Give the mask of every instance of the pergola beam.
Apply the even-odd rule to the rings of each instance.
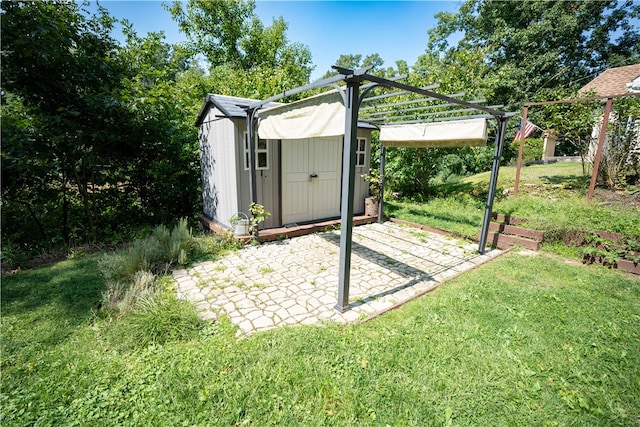
[[[492,115],[495,117],[502,117],[506,114],[500,111],[479,105],[475,105],[466,101],[456,99],[446,95],[439,94],[435,92],[414,87],[402,83],[390,81],[382,78],[371,75],[367,75],[367,79],[368,79],[374,82],[378,82],[382,86],[394,87],[398,89],[405,90],[428,97],[436,98],[440,100],[483,111]]]
[[[401,110],[401,114],[402,113],[413,111],[422,111],[429,110],[437,108],[452,107],[457,106],[457,104],[446,103],[448,104],[438,104],[418,107],[408,108]],[[382,112],[366,113],[360,118],[371,118],[375,116],[384,116],[385,114],[394,113],[393,111],[380,111]],[[485,98],[480,100],[474,100],[469,102],[476,104],[484,103],[488,101]]]
[[[398,91],[400,92],[396,92],[375,96],[366,98],[361,102],[369,102],[375,100],[383,99],[391,97],[398,96],[410,93],[411,92],[405,91]],[[440,84],[432,84],[434,85],[425,86],[420,89],[430,90],[437,89],[440,87]],[[398,79],[388,79],[391,80],[400,80]],[[406,75],[403,77],[406,78]]]
[[[419,104],[417,103],[432,102],[438,99],[434,97],[429,97],[415,100],[411,100],[394,103],[373,106],[369,107],[361,108],[360,111],[365,111],[376,110],[384,108],[390,108],[397,107],[402,105]],[[451,94],[447,97],[453,98],[465,96],[465,92],[459,92],[461,93]]]
[[[294,95],[311,90],[329,86],[338,82],[344,81],[349,76],[342,74],[337,75],[321,80],[287,91],[282,92],[267,99],[252,104],[247,108],[256,110],[261,108],[265,105],[272,102],[276,102],[286,97]]]
[[[409,124],[424,123],[428,123],[446,121],[455,121],[471,119],[482,118],[491,119],[496,118],[492,115],[488,114],[478,114],[474,115],[455,116],[449,117],[441,117],[429,119],[422,119],[387,122],[381,122],[374,120],[368,120],[359,119],[375,126],[381,126],[386,124],[390,125]]]
[[[612,107],[613,98],[608,98],[606,102],[602,125],[601,127],[598,144],[593,166],[593,170],[589,188],[588,197],[589,202],[592,200],[595,189],[596,182],[605,142],[607,129],[610,115]]]
[[[418,118],[422,118],[438,116],[449,114],[465,113],[475,111],[478,109],[468,108],[464,108],[466,109],[448,110],[437,112],[426,113],[418,114],[412,114],[396,116],[386,116],[382,118],[382,120],[393,119],[399,119],[414,118],[412,117]],[[499,108],[504,105],[493,105],[489,108]],[[367,115],[365,118],[369,118]]]

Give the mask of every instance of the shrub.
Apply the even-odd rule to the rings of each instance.
[[[123,315],[133,308],[137,300],[147,292],[154,292],[156,280],[156,274],[164,274],[175,264],[184,265],[189,262],[189,257],[194,247],[194,239],[185,219],[181,219],[171,231],[164,225],[157,226],[148,237],[134,241],[122,250],[104,255],[100,262],[100,268],[107,282],[107,290],[104,296],[104,303],[106,307],[119,310]]]
[[[108,332],[111,342],[120,347],[127,348],[142,348],[152,345],[161,345],[169,342],[196,338],[203,326],[203,321],[199,316],[196,307],[185,301],[179,300],[174,294],[168,294],[161,289],[148,290],[144,293],[139,295],[132,310],[127,316],[120,319]]]
[[[528,138],[524,140],[523,155],[522,161],[525,163],[541,160],[543,152],[544,140],[541,138]],[[520,141],[516,140],[511,143],[511,151],[515,153],[515,160],[517,160],[517,155],[519,151],[519,147]]]
[[[156,227],[148,237],[136,240],[123,250],[105,255],[100,263],[100,268],[107,281],[124,281],[131,282],[138,271],[148,271],[157,274],[167,272],[172,265],[177,264],[184,265],[188,263],[190,254],[194,245],[194,239],[185,219],[181,219],[171,232],[164,224]]]

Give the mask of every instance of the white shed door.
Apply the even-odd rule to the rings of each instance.
[[[282,223],[287,224],[340,216],[340,187],[342,144],[342,138],[331,138],[322,138],[291,140],[282,140]]]

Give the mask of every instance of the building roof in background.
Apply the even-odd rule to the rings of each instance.
[[[584,94],[591,91],[595,92],[599,96],[607,97],[605,96],[623,95],[629,93],[636,93],[639,88],[636,87],[640,76],[640,64],[635,64],[626,66],[607,69],[601,74],[581,88],[578,92]]]

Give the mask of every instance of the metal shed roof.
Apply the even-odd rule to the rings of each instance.
[[[198,126],[202,124],[211,106],[215,106],[217,108],[228,118],[235,118],[246,119],[247,115],[246,108],[259,101],[253,99],[214,94],[207,94],[204,105],[198,115],[195,125]],[[360,121],[357,126],[361,128],[376,129],[376,126],[368,123]],[[285,105],[285,104],[277,102],[270,102],[263,105],[264,108],[270,108]]]
[[[214,94],[208,94],[206,97],[205,102],[199,114],[195,124],[198,126],[202,123],[209,109],[212,105],[219,109],[223,114],[229,118],[246,118],[246,112],[245,108],[258,101],[253,99],[245,98]],[[273,102],[266,105],[267,108],[282,105],[281,103]]]

